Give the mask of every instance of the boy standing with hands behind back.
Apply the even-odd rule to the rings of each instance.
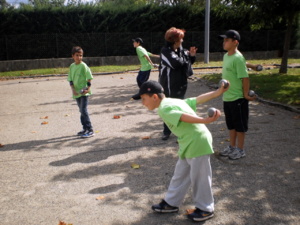
[[[227,156],[231,159],[237,159],[245,157],[244,145],[245,135],[248,129],[249,107],[249,101],[253,101],[257,97],[250,97],[249,94],[250,83],[245,59],[238,49],[238,46],[241,39],[239,33],[234,30],[229,30],[223,35],[218,36],[223,39],[223,49],[227,51],[223,58],[222,77],[230,82],[230,86],[227,92],[223,93],[223,104],[226,122],[230,138],[230,145],[220,152],[220,156]]]
[[[142,48],[143,40],[140,38],[136,38],[131,41],[133,41],[133,45],[136,50],[137,55],[139,60],[141,64],[141,66],[140,70],[136,79],[139,88],[140,88],[142,84],[148,80],[150,76],[151,69],[158,66],[151,61],[150,56],[153,57],[159,58],[161,56],[148,52],[143,46]],[[132,96],[132,99],[137,100],[141,99],[140,98],[139,94],[136,94]]]
[[[82,61],[83,55],[83,49],[78,46],[72,48],[72,57],[75,61],[70,66],[67,80],[70,82],[70,86],[72,90],[73,97],[76,101],[79,108],[81,114],[80,118],[83,129],[82,131],[78,132],[78,136],[81,136],[82,138],[86,138],[94,136],[93,128],[91,123],[87,109],[88,103],[88,98],[91,93],[91,81],[93,78],[90,68]]]

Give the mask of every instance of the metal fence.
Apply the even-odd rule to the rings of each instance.
[[[66,58],[71,56],[71,51],[72,47],[78,45],[82,47],[84,51],[85,57],[114,56],[120,56],[135,55],[135,50],[132,44],[132,39],[136,37],[141,37],[144,41],[143,46],[151,53],[159,54],[161,48],[164,44],[164,32],[153,32],[148,33],[101,33],[47,34],[36,34],[4,35],[0,36],[0,45],[3,49],[0,52],[0,60],[40,59],[49,58]],[[242,39],[239,48],[242,51],[262,51],[281,50],[283,45],[284,37],[284,31],[268,30],[259,32],[243,31],[240,32]],[[204,32],[186,32],[184,40],[183,46],[187,48],[191,46],[198,46],[198,52],[204,52]],[[218,52],[222,51],[222,41],[217,37],[225,31],[210,31],[210,52]]]

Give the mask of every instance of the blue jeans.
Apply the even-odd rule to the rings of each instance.
[[[76,98],[76,101],[79,108],[79,110],[81,114],[80,118],[81,122],[82,125],[84,130],[91,130],[92,128],[91,122],[89,116],[87,109],[88,103],[88,96],[82,96],[78,98]]]

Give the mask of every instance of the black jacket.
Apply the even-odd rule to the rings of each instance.
[[[195,62],[195,57],[190,56],[188,50],[181,47],[176,51],[170,46],[166,46],[162,48],[160,56],[159,77],[159,83],[163,86],[166,97],[180,98],[183,99],[187,89],[187,78],[193,74],[191,65]]]

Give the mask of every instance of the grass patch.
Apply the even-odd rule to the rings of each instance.
[[[300,107],[300,69],[296,68],[292,69],[288,69],[288,74],[279,74],[277,69],[266,70],[259,72],[255,72],[253,71],[249,72],[250,80],[250,89],[254,90],[258,95],[264,99],[290,105],[297,107]],[[218,83],[221,78],[221,74],[213,74],[209,75],[198,75],[198,77],[202,78],[214,83]]]
[[[69,68],[47,68],[43,69],[39,69],[20,71],[0,72],[0,78],[8,78],[28,76],[49,75],[53,75],[68,74],[68,72]],[[114,65],[110,65],[108,66],[89,67],[91,68],[92,73],[99,73],[103,72],[107,73],[112,72],[120,72],[133,70],[137,70],[140,68],[139,65],[128,65],[120,66]]]

